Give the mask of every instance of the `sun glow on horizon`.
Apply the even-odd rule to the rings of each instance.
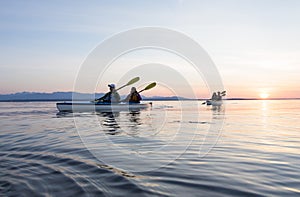
[[[260,95],[259,95],[261,99],[265,99],[269,98],[269,93],[263,92],[264,93],[260,93]]]

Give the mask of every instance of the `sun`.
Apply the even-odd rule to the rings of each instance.
[[[261,99],[265,99],[269,98],[269,94],[267,93],[260,93],[260,95],[259,95]]]

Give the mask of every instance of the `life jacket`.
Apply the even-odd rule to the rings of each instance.
[[[139,103],[141,99],[140,95],[136,92],[132,93],[129,99],[129,102]]]

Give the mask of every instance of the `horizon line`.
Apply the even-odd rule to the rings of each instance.
[[[300,97],[272,97],[268,98],[250,97],[226,97],[222,99],[225,100],[299,100],[300,98]],[[63,91],[45,92],[39,92],[21,91],[23,92],[19,92],[4,94],[0,94],[0,96],[10,95],[21,94],[19,93],[40,94],[45,94],[64,93],[69,93],[88,94],[104,94],[107,92],[91,93],[78,92],[68,91]],[[211,98],[191,98],[173,95],[171,96],[159,96],[155,95],[155,96],[146,97],[146,99],[156,99],[153,97],[161,97],[166,98],[173,97],[182,98],[177,100],[208,100]],[[30,100],[42,100],[40,101],[49,100],[56,100],[54,99],[8,99],[4,100],[0,100],[0,101],[21,100],[25,100],[23,101]],[[122,95],[120,96],[125,96],[123,95]],[[59,98],[58,101],[60,100]]]

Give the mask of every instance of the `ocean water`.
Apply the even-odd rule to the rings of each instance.
[[[300,100],[256,100],[254,101],[226,101],[222,107],[214,108],[202,105],[200,101],[154,101],[151,109],[138,112],[100,113],[58,113],[54,102],[0,102],[0,196],[189,196],[300,196]]]

